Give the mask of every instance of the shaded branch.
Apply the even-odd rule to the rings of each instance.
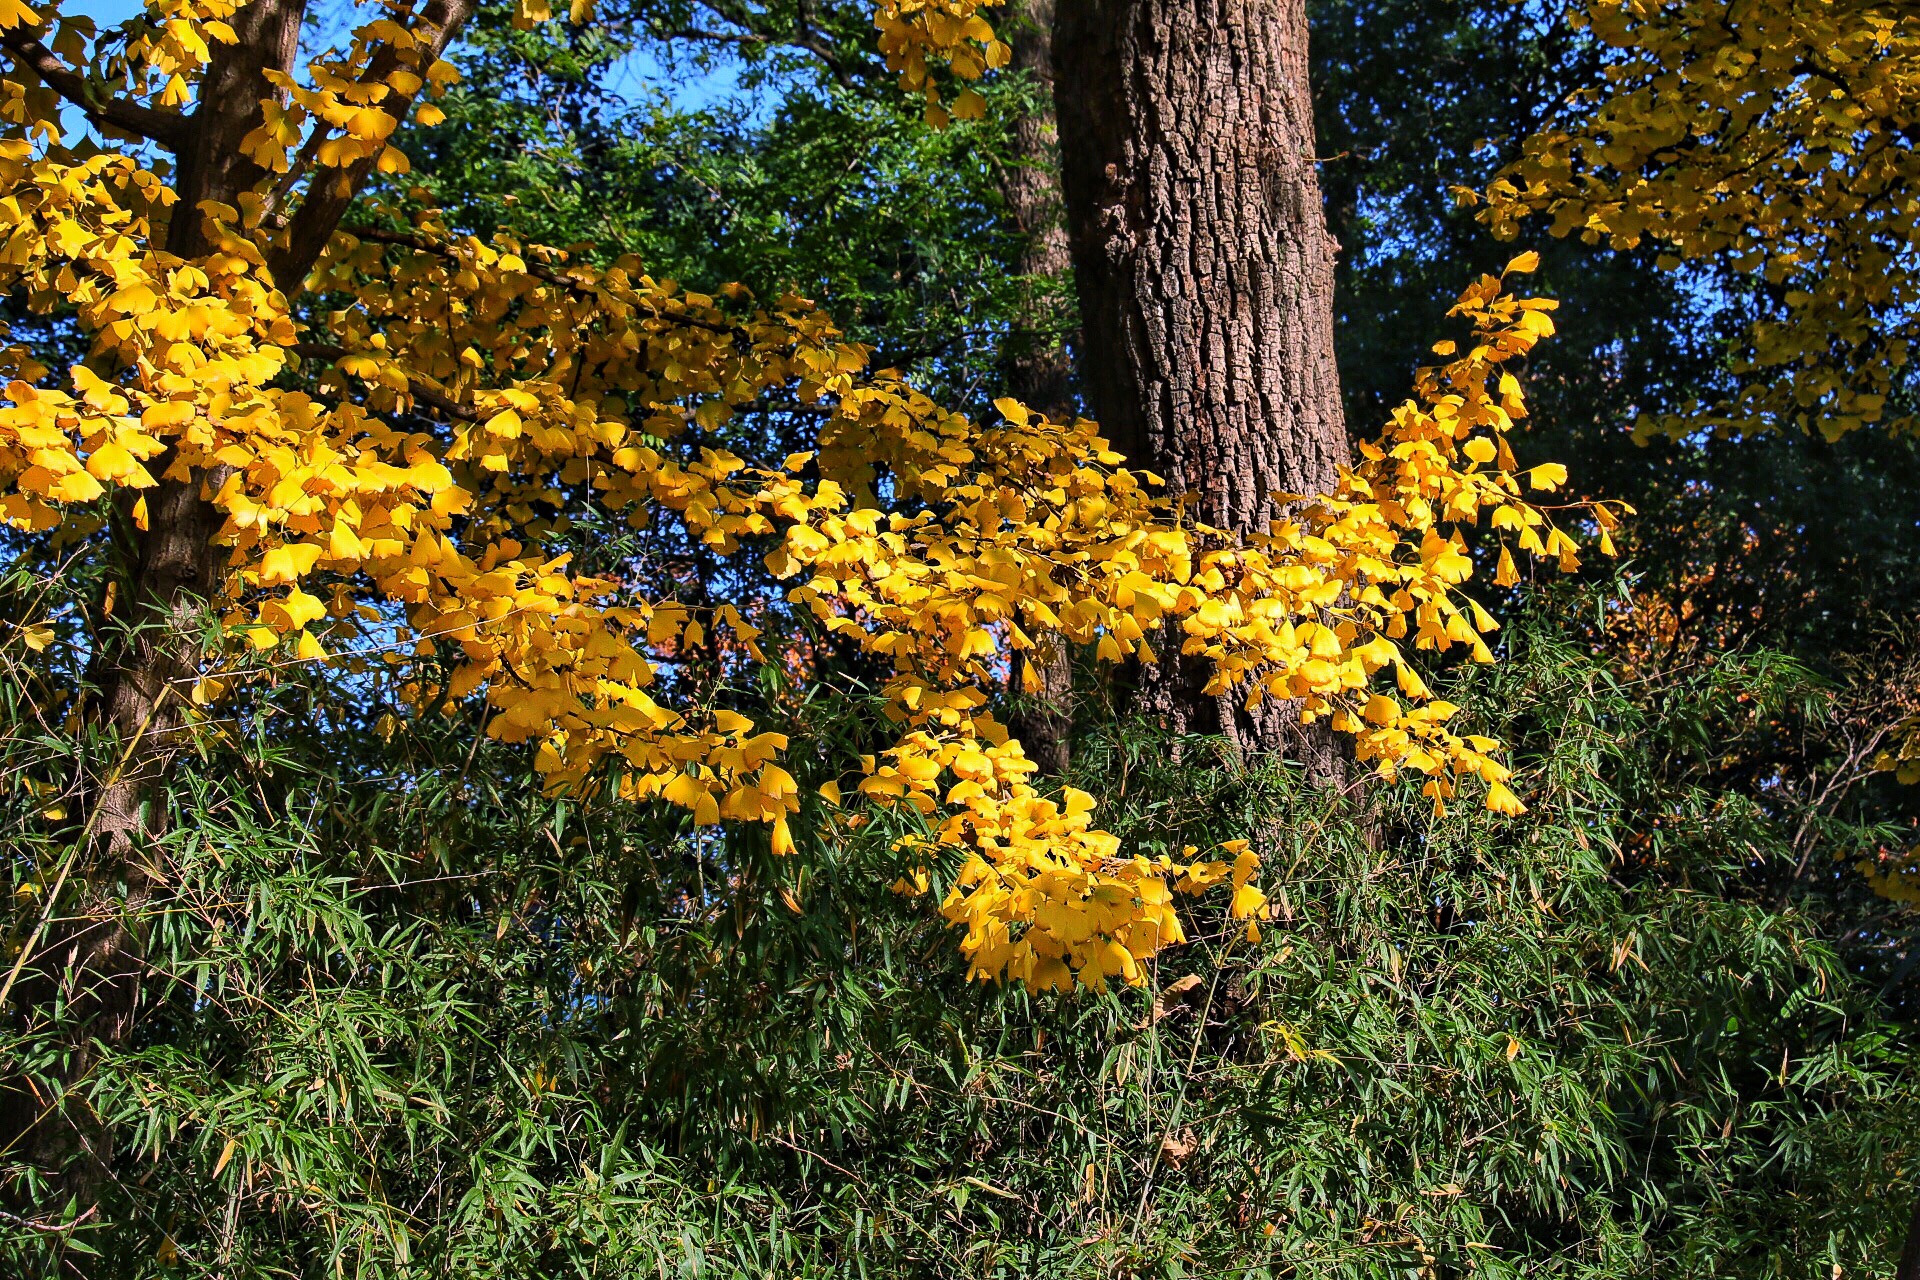
[[[22,68],[31,71],[64,99],[78,107],[92,124],[138,135],[177,153],[189,136],[191,121],[178,113],[161,111],[119,97],[97,97],[95,87],[45,46],[18,30],[0,32],[0,44]]]
[[[479,415],[473,410],[460,404],[423,379],[408,376],[408,391],[416,402],[426,405],[450,419],[472,422],[478,421]],[[350,354],[345,348],[330,344],[310,343],[297,343],[287,348],[298,357],[333,364]]]

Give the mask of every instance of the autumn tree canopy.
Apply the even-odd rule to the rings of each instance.
[[[0,2],[0,848],[0,1273],[41,1276],[1144,1276],[1915,1277],[1920,798],[1900,768],[1920,759],[1920,446],[1910,436],[1912,26],[1897,5],[1384,0],[157,0],[124,10]]]
[[[1579,9],[1571,20],[1606,49],[1602,81],[1575,94],[1487,189],[1482,217],[1499,236],[1513,237],[1529,214],[1550,214],[1547,230],[1621,248],[1653,244],[1665,269],[1700,268],[1751,307],[1750,324],[1718,394],[1679,413],[1645,416],[1642,432],[1815,430],[1831,438],[1870,424],[1910,431],[1914,284],[1920,224],[1913,200],[1916,130],[1920,128],[1920,38],[1898,4],[1773,0],[1730,6],[1608,0]]]
[[[440,56],[469,13],[462,6],[370,11],[343,47],[303,53],[299,8],[266,4],[219,16],[194,10],[105,32],[55,13],[9,13],[15,96],[5,179],[17,220],[6,280],[41,311],[71,306],[87,353],[69,368],[28,341],[12,346],[5,471],[14,529],[126,557],[114,626],[69,640],[99,655],[105,713],[127,740],[163,743],[246,681],[290,663],[398,662],[446,654],[445,676],[408,684],[423,713],[483,692],[492,738],[529,744],[545,784],[679,805],[700,825],[762,822],[783,851],[797,802],[780,732],[676,697],[675,661],[713,636],[736,662],[765,661],[762,637],[799,614],[889,664],[888,713],[900,736],[847,784],[849,802],[913,805],[927,820],[929,844],[973,851],[943,904],[978,972],[1046,986],[1140,975],[1136,963],[1183,935],[1168,894],[1233,876],[1238,914],[1261,914],[1251,856],[1186,863],[1137,859],[1097,826],[1083,797],[1040,795],[1022,749],[987,707],[1008,663],[1054,634],[1112,661],[1157,661],[1149,637],[1173,619],[1182,649],[1212,665],[1212,693],[1287,700],[1353,737],[1358,760],[1387,776],[1411,769],[1437,804],[1477,776],[1491,808],[1519,812],[1494,741],[1456,724],[1408,658],[1462,645],[1483,661],[1493,619],[1460,588],[1474,572],[1465,531],[1489,525],[1498,585],[1515,581],[1513,552],[1575,564],[1575,543],[1527,493],[1557,488],[1561,468],[1519,469],[1503,437],[1526,411],[1510,363],[1551,332],[1547,303],[1513,298],[1488,276],[1459,299],[1473,340],[1418,378],[1415,394],[1329,491],[1267,529],[1215,530],[1110,448],[1090,421],[1055,423],[1009,400],[987,424],[950,412],[868,360],[813,301],[682,287],[624,256],[593,266],[557,249],[463,235],[429,209],[409,207],[395,131],[410,116],[433,122],[453,69]],[[978,13],[967,6],[881,8],[879,44],[906,87],[942,100],[934,63],[964,82],[1008,56]],[[677,599],[672,578],[595,560],[592,541],[609,524],[647,530],[654,545],[757,558],[788,590],[758,609]],[[812,448],[775,458],[734,442],[733,416],[773,394],[813,421]],[[131,841],[137,800],[124,800],[98,834]],[[151,751],[134,745],[130,786],[152,785]],[[216,611],[213,637],[189,621],[197,597]],[[950,109],[976,114],[979,96],[960,88]]]

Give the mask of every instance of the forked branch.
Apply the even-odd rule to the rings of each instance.
[[[97,88],[44,45],[17,30],[0,33],[0,44],[21,68],[31,71],[63,98],[77,107],[91,123],[141,137],[176,152],[183,147],[192,124],[188,118],[177,113],[162,111],[121,98],[101,95]]]

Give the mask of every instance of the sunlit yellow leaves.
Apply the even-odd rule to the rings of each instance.
[[[296,587],[270,606],[278,613],[276,620],[284,631],[303,630],[310,624],[327,616],[326,606],[317,598]]]
[[[1528,474],[1529,483],[1533,489],[1544,491],[1553,491],[1567,482],[1567,471],[1563,465],[1556,463],[1548,463],[1535,467]]]
[[[311,570],[320,557],[321,548],[313,545],[293,545],[283,544],[269,549],[262,559],[258,573],[259,580],[264,584],[297,582]]]
[[[1492,811],[1510,815],[1519,815],[1526,811],[1524,806],[1503,782],[1495,781],[1489,785],[1486,803],[1486,807]]]
[[[1709,401],[1641,418],[1639,434],[1739,433],[1788,428],[1834,437],[1886,419],[1889,398],[1912,354],[1917,325],[1912,301],[1920,247],[1920,209],[1910,197],[1920,179],[1920,157],[1909,133],[1920,107],[1920,31],[1901,5],[1820,0],[1755,0],[1729,21],[1724,11],[1689,0],[1585,0],[1570,16],[1596,36],[1606,60],[1604,88],[1573,96],[1484,192],[1458,192],[1499,235],[1513,235],[1531,215],[1546,218],[1551,233],[1620,248],[1657,245],[1661,265],[1706,264],[1729,279],[1759,278],[1769,287],[1741,295],[1759,311],[1729,367],[1726,386]],[[1912,426],[1910,408],[1892,425]]]
[[[126,447],[110,439],[98,445],[87,458],[85,465],[89,473],[98,479],[117,482],[133,487],[152,487],[155,482],[153,478]]]
[[[522,745],[547,787],[666,807],[694,830],[751,827],[782,855],[811,840],[784,735],[687,690],[688,657],[732,671],[784,659],[771,640],[800,612],[883,674],[882,745],[810,807],[829,834],[895,808],[960,865],[938,903],[974,975],[1047,989],[1140,980],[1147,960],[1185,937],[1175,897],[1220,890],[1228,916],[1255,931],[1268,912],[1255,850],[1227,845],[1214,858],[1144,859],[1099,827],[1089,796],[1041,791],[1021,746],[989,709],[1032,651],[1076,647],[1105,663],[1197,658],[1219,697],[1286,702],[1352,736],[1358,759],[1388,777],[1412,771],[1438,805],[1470,782],[1496,811],[1518,811],[1494,742],[1454,728],[1457,708],[1435,699],[1410,661],[1420,650],[1490,659],[1491,616],[1468,596],[1471,531],[1487,527],[1499,544],[1497,584],[1517,582],[1516,553],[1572,564],[1575,544],[1525,492],[1565,483],[1564,469],[1518,470],[1504,437],[1527,410],[1510,367],[1551,331],[1547,302],[1512,297],[1499,276],[1475,281],[1451,311],[1474,335],[1430,369],[1337,484],[1249,537],[1196,525],[1153,476],[1129,468],[1091,421],[1059,422],[1003,399],[992,423],[973,422],[883,371],[806,299],[687,291],[627,257],[593,268],[550,248],[456,233],[438,215],[362,206],[301,281],[273,281],[273,202],[299,183],[406,165],[387,140],[408,109],[430,124],[438,110],[402,100],[443,88],[454,75],[414,30],[386,16],[356,28],[349,49],[285,78],[244,147],[268,176],[235,201],[169,215],[201,218],[211,250],[190,263],[169,254],[151,219],[171,194],[133,155],[74,156],[0,143],[0,200],[14,220],[0,279],[30,296],[70,298],[91,349],[60,378],[18,350],[0,413],[0,515],[23,533],[78,527],[85,505],[170,480],[199,486],[217,514],[226,648],[214,651],[192,697],[199,707],[286,669],[389,671],[401,698],[423,716],[479,699],[493,740]],[[883,0],[875,13],[889,62],[937,108],[939,65],[966,82],[1008,59],[975,0]],[[652,531],[728,570],[760,556],[785,598],[712,602],[672,571],[588,569],[575,523]],[[771,397],[804,406],[818,437],[776,465],[729,449],[731,422]],[[197,76],[204,49],[149,47],[155,74]],[[303,285],[341,301],[300,320],[287,301]],[[978,115],[984,100],[963,89],[952,114]],[[1613,514],[1585,507],[1605,535]]]
[[[941,106],[941,95],[934,79],[934,68],[944,63],[958,80],[977,80],[987,69],[1005,66],[1011,57],[1009,47],[997,38],[983,11],[1000,4],[1003,0],[875,0],[875,24],[879,32],[878,44],[890,70],[898,74],[903,88],[926,96],[929,120],[937,126],[945,123],[950,112]],[[950,115],[964,120],[984,115],[984,100],[970,90],[963,90],[954,102]]]
[[[1519,580],[1519,573],[1510,548],[1503,545],[1500,551],[1494,580],[1497,586],[1508,587],[1517,584]]]

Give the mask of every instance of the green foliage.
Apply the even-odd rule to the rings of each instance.
[[[661,43],[651,31],[682,28],[663,15],[642,13],[627,26],[579,28],[559,23],[520,33],[495,14],[480,24],[458,61],[464,81],[444,102],[449,119],[407,143],[419,169],[412,179],[428,203],[483,234],[504,228],[538,243],[585,246],[589,258],[635,253],[651,272],[695,285],[738,280],[769,299],[787,290],[831,301],[836,321],[941,393],[982,405],[996,393],[997,347],[1032,284],[1013,270],[1018,240],[1002,220],[997,168],[1009,164],[1009,127],[1033,97],[1030,85],[1006,78],[987,89],[993,108],[986,119],[932,131],[884,73],[845,85],[802,69],[777,45],[746,64]],[[640,71],[669,62],[693,83],[677,92],[639,80]],[[864,50],[871,26],[854,23],[852,52]]]
[[[673,676],[794,735],[807,800],[794,857],[714,842],[658,811],[541,798],[522,755],[478,737],[478,715],[395,721],[377,661],[350,709],[292,670],[199,734],[176,762],[164,835],[140,878],[104,884],[79,862],[87,796],[118,757],[65,716],[88,663],[62,620],[102,605],[105,584],[32,563],[0,583],[5,964],[23,963],[0,1027],[1,1104],[29,1138],[0,1156],[0,1274],[130,1276],[1308,1276],[1823,1277],[1880,1273],[1916,1194],[1911,920],[1868,893],[1846,859],[1911,841],[1910,796],[1844,772],[1902,646],[1883,620],[1916,611],[1911,441],[1628,444],[1637,409],[1678,402],[1716,373],[1716,305],[1630,254],[1542,245],[1563,333],[1531,371],[1541,450],[1596,493],[1636,501],[1632,573],[1679,622],[1634,632],[1613,589],[1538,597],[1497,671],[1459,674],[1449,695],[1515,748],[1525,817],[1432,813],[1414,794],[1376,785],[1337,800],[1193,741],[1090,713],[1079,727],[1074,773],[1133,851],[1257,837],[1279,915],[1251,942],[1210,902],[1146,989],[1047,1001],[967,984],[930,903],[896,893],[898,826],[836,827],[815,792],[871,744],[877,704],[843,655],[812,648],[818,683],[740,685],[695,663]],[[661,275],[831,296],[839,318],[957,398],[988,398],[1023,291],[996,193],[1008,119],[1032,87],[1001,80],[988,121],[935,133],[856,65],[843,85],[789,45],[742,46],[749,99],[622,92],[692,6],[639,5],[625,28],[512,30],[498,11],[479,23],[445,124],[408,142],[418,187],[474,230],[638,252]],[[1343,254],[1341,353],[1353,422],[1377,422],[1458,280],[1505,259],[1444,196],[1589,69],[1584,52],[1527,6],[1325,0],[1316,30],[1324,178]],[[66,948],[116,914],[135,921],[144,999],[133,1038],[95,1047]],[[835,50],[866,45],[838,6],[769,6],[782,22],[820,8]],[[641,544],[582,529],[581,554],[615,568]],[[53,617],[52,645],[30,650],[19,623]]]
[[[1464,807],[1440,819],[1406,789],[1377,788],[1358,806],[1235,765],[1209,740],[1169,741],[1134,723],[1097,728],[1081,745],[1079,773],[1142,853],[1254,833],[1273,845],[1267,881],[1281,911],[1255,944],[1211,902],[1147,989],[1048,1001],[966,984],[928,904],[886,888],[903,869],[883,821],[836,841],[811,799],[795,857],[714,844],[653,810],[539,799],[520,756],[476,739],[469,719],[407,721],[388,735],[336,715],[318,687],[287,679],[259,706],[206,734],[179,767],[146,887],[70,884],[55,916],[122,911],[137,918],[147,975],[140,1030],[61,1096],[61,1060],[82,1037],[57,941],[34,952],[0,1050],[48,1142],[6,1154],[8,1272],[50,1275],[60,1250],[98,1249],[97,1275],[1319,1275],[1811,1276],[1865,1268],[1886,1249],[1885,1196],[1909,1196],[1912,1043],[1823,939],[1817,899],[1775,891],[1797,815],[1701,787],[1702,761],[1666,725],[1734,737],[1750,707],[1824,706],[1791,663],[1731,663],[1650,703],[1538,625],[1509,640],[1515,661],[1463,679],[1453,695],[1518,744],[1532,812],[1507,820]],[[28,935],[80,815],[51,816],[45,786],[110,761],[34,711],[19,644],[8,645],[16,687],[8,741],[9,937]],[[818,787],[867,744],[869,712],[857,688],[815,697],[769,686],[735,693],[784,706]],[[45,1197],[59,1162],[87,1167],[99,1151],[100,1213],[69,1223]]]
[[[1742,291],[1758,284],[1657,268],[1652,250],[1623,252],[1539,235],[1528,247],[1542,253],[1539,287],[1561,301],[1555,340],[1533,355],[1527,380],[1533,440],[1514,442],[1524,458],[1564,462],[1577,489],[1635,505],[1621,542],[1645,597],[1677,610],[1690,599],[1687,629],[1718,650],[1752,645],[1788,651],[1830,676],[1885,637],[1887,619],[1920,615],[1920,491],[1912,483],[1919,445],[1909,438],[1833,444],[1787,432],[1766,441],[1632,441],[1637,418],[1677,413],[1723,386],[1736,345],[1753,318]],[[1341,243],[1337,341],[1350,421],[1359,429],[1380,420],[1401,397],[1406,369],[1429,358],[1423,347],[1464,273],[1497,268],[1516,246],[1494,241],[1450,192],[1483,184],[1566,96],[1596,81],[1601,51],[1551,9],[1492,0],[1314,0],[1314,92],[1330,230]]]

